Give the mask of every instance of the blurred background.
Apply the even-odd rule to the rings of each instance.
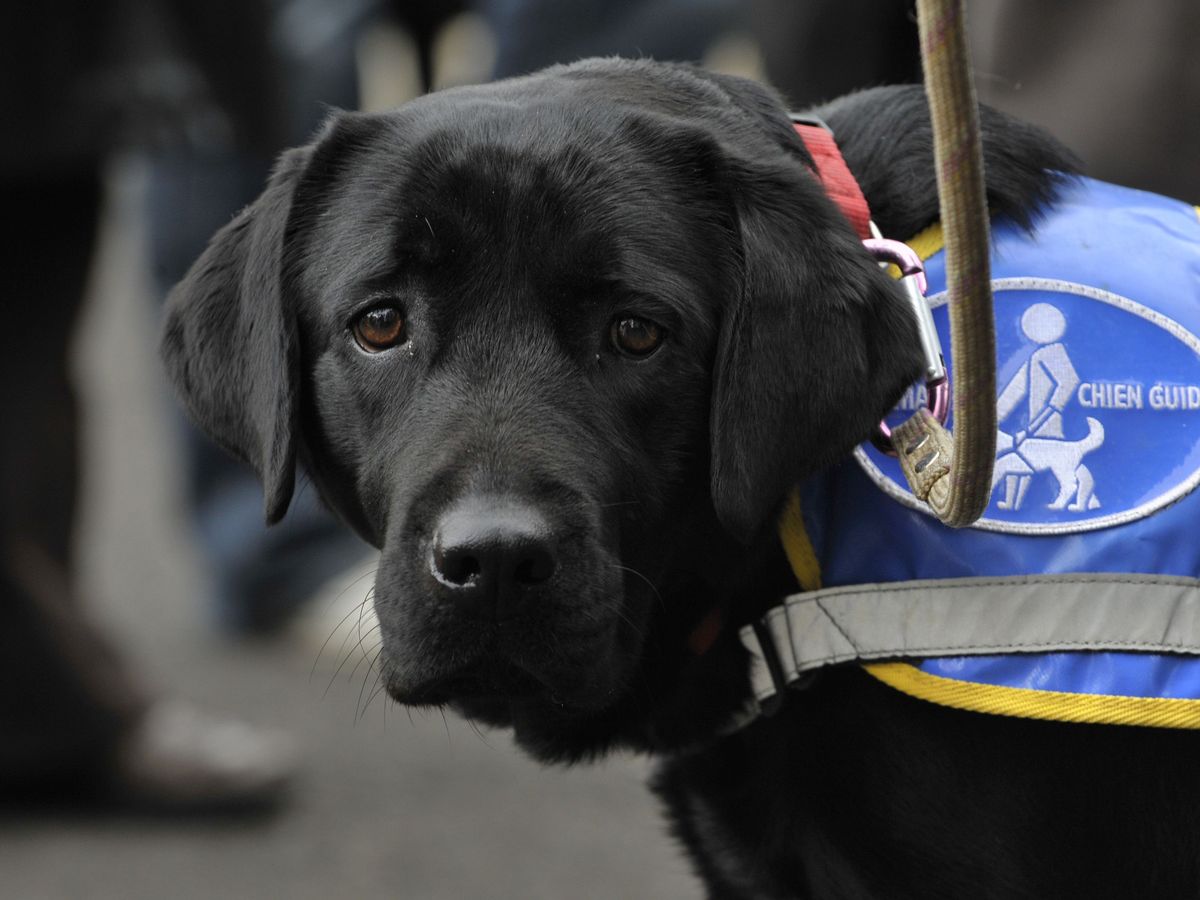
[[[22,6],[0,37],[0,188],[15,231],[2,250],[9,289],[0,358],[0,897],[692,897],[699,892],[644,786],[648,762],[620,755],[590,768],[545,769],[523,758],[505,733],[481,732],[451,716],[408,714],[379,695],[373,659],[378,647],[368,603],[375,555],[328,518],[306,485],[282,526],[264,530],[258,482],[187,427],[169,397],[155,355],[159,305],[214,231],[257,194],[279,149],[306,140],[330,106],[384,110],[428,90],[503,77],[590,55],[614,53],[680,60],[773,82],[797,108],[867,85],[919,81],[914,17],[907,0],[105,0]],[[1191,0],[982,1],[970,4],[979,90],[984,98],[1048,126],[1082,155],[1094,175],[1192,200],[1200,199],[1200,84],[1200,7]]]

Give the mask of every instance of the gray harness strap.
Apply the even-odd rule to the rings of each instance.
[[[930,657],[1029,652],[1122,650],[1200,654],[1200,578],[1127,574],[1082,574],[1074,575],[944,579],[838,587],[794,595],[739,633],[750,654],[754,702],[735,730],[780,701],[783,690],[811,670],[837,663],[911,657]]]

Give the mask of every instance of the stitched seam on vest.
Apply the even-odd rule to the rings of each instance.
[[[823,591],[824,597],[809,595],[796,595],[785,600],[787,606],[811,602],[816,603],[825,598],[849,596],[866,596],[884,593],[903,593],[925,591],[940,592],[957,589],[983,587],[997,587],[1019,585],[1083,585],[1106,584],[1171,586],[1200,591],[1200,580],[1182,576],[1142,577],[1123,577],[1115,573],[1110,578],[1103,575],[1079,578],[1060,578],[1052,575],[1044,578],[1016,576],[1006,579],[982,580],[967,579],[961,580],[947,580],[947,584],[938,584],[933,580],[906,586],[904,582],[881,582],[865,589],[828,588]]]
[[[829,656],[806,659],[802,665],[802,670],[829,663],[835,663],[857,659],[910,658],[925,655],[982,655],[986,653],[1012,652],[1016,648],[1021,648],[1016,652],[1030,652],[1038,650],[1091,651],[1110,649],[1149,651],[1171,649],[1192,654],[1200,654],[1200,645],[1184,643],[1146,642],[1129,642],[1098,640],[1089,642],[1055,641],[1030,643],[974,644],[965,644],[942,647],[936,646],[912,646],[888,649],[880,649],[863,652],[834,654]]]
[[[838,632],[855,651],[856,654],[862,654],[858,645],[837,620],[829,609],[823,605],[820,598],[814,598],[814,602]]]

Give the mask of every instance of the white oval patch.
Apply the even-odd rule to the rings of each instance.
[[[998,416],[997,456],[990,504],[974,528],[1018,534],[1064,534],[1105,528],[1142,518],[1187,494],[1200,484],[1200,339],[1172,319],[1118,294],[1073,282],[1039,278],[1003,278],[992,281],[996,299]],[[932,514],[909,490],[897,462],[865,444],[854,453],[868,476],[887,494],[907,506]],[[913,387],[887,419],[896,425],[924,403],[924,388]],[[950,367],[948,321],[944,293],[929,298]]]

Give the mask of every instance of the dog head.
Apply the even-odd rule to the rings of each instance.
[[[775,96],[759,86],[679,67],[609,60],[589,62],[511,81],[431,95],[384,115],[337,114],[311,144],[284,155],[262,196],[220,232],[170,299],[162,353],[191,416],[263,477],[268,521],[284,515],[298,457],[338,515],[383,552],[375,593],[389,692],[406,704],[454,703],[491,721],[511,721],[531,744],[547,722],[603,722],[647,692],[649,674],[713,603],[727,603],[791,486],[860,442],[920,368],[911,327],[893,284],[870,259],[821,187]]]

